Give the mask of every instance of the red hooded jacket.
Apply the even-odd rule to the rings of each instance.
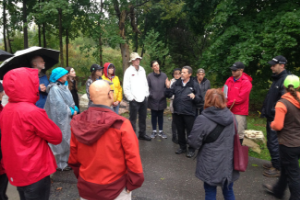
[[[248,75],[244,72],[241,77],[237,80],[235,82],[232,76],[228,78],[225,84],[226,85],[228,86],[228,90],[227,107],[230,108],[234,102],[233,108],[232,106],[231,111],[233,114],[240,115],[248,115],[249,111],[249,98],[252,87],[252,78]]]
[[[90,200],[111,200],[116,198],[121,192],[125,188],[131,191],[141,186],[144,180],[143,170],[140,157],[138,141],[135,133],[129,120],[123,117],[118,115],[107,106],[99,105],[92,105],[88,110],[74,117],[71,122],[71,138],[69,164],[73,169],[78,181],[77,185],[80,197]]]
[[[19,68],[10,71],[4,76],[3,85],[5,91],[9,98],[9,102],[4,108],[0,116],[1,144],[4,168],[5,168],[7,176],[11,184],[15,186],[26,186],[36,182],[55,172],[57,167],[55,159],[51,150],[48,144],[48,142],[56,145],[62,142],[62,134],[58,126],[48,118],[46,112],[35,105],[39,98],[39,85],[38,70],[29,68]]]

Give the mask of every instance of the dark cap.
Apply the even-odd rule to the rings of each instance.
[[[243,69],[245,68],[245,65],[241,62],[235,62],[232,66],[231,68],[230,66],[230,69],[236,71],[234,70]]]
[[[91,72],[98,70],[102,70],[104,67],[99,66],[101,65],[93,64],[90,69]]]
[[[286,58],[280,55],[278,56],[277,56],[267,63],[270,64],[272,66],[278,64],[286,64],[287,62]]]

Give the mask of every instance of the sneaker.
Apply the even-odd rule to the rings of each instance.
[[[157,132],[152,132],[150,136],[150,137],[154,139],[157,135]]]
[[[269,169],[273,167],[272,164],[273,163],[264,163],[263,166],[264,169]]]
[[[263,175],[267,177],[280,177],[280,171],[273,167],[272,167],[269,169],[264,170]]]
[[[175,153],[177,154],[181,154],[186,152],[186,149],[182,149],[180,147]]]
[[[159,136],[163,138],[163,139],[167,139],[167,134],[166,136],[163,132],[159,132],[158,135]]]
[[[186,155],[186,157],[191,158],[195,155],[195,152],[194,151],[190,151],[190,149]]]
[[[61,171],[68,171],[72,170],[72,168],[68,166],[66,167]]]

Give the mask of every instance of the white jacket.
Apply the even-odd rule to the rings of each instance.
[[[139,66],[139,70],[136,70],[134,66],[130,65],[125,72],[123,82],[123,88],[125,96],[126,97],[128,101],[130,101],[134,100],[138,102],[143,102],[145,98],[149,96],[149,89],[145,71],[143,67]]]

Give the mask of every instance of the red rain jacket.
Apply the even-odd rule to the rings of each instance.
[[[9,98],[9,102],[4,108],[0,116],[1,142],[4,168],[5,168],[7,176],[11,184],[15,186],[26,186],[36,182],[55,172],[57,167],[54,156],[48,144],[48,142],[56,145],[62,142],[62,134],[58,126],[48,118],[46,112],[35,105],[39,98],[39,85],[38,70],[29,68],[19,68],[10,71],[4,76],[3,85],[5,91]]]
[[[249,98],[252,87],[252,79],[248,74],[244,73],[243,74],[237,81],[234,81],[233,77],[232,76],[228,78],[225,84],[226,85],[228,86],[228,90],[227,107],[230,108],[234,101],[234,104],[231,110],[232,113],[238,115],[248,115],[249,109]]]
[[[142,186],[144,179],[143,170],[139,152],[139,147],[138,140],[129,120],[123,117],[118,115],[108,107],[101,105],[91,105],[88,110],[78,115],[74,116],[71,122],[71,138],[69,164],[73,169],[78,181],[77,185],[80,197],[90,200],[111,200],[116,198],[121,192],[125,188],[131,191]]]

